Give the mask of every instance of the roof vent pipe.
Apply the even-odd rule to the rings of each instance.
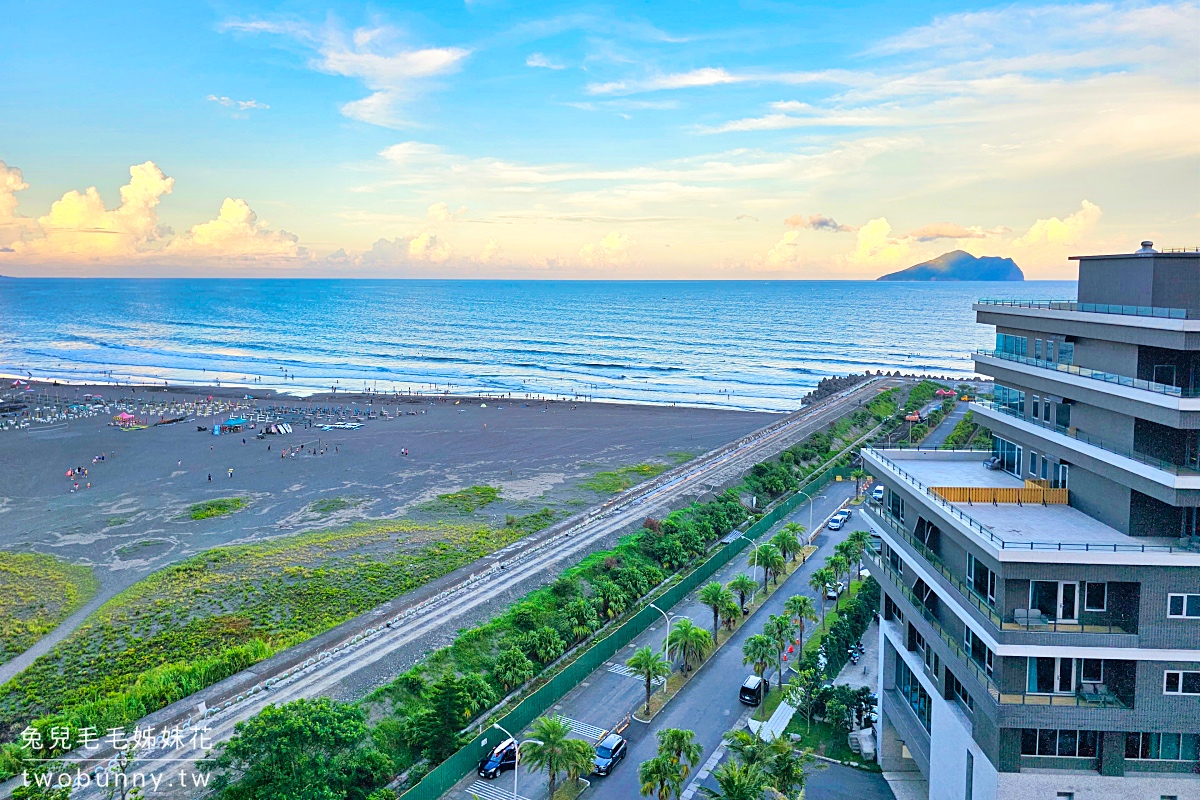
[[[1155,254],[1158,252],[1153,249],[1153,241],[1141,241],[1141,249],[1137,251],[1137,254]]]

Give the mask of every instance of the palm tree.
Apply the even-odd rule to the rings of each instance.
[[[863,557],[871,546],[872,542],[872,535],[869,531],[857,530],[850,534],[849,539],[856,544],[856,560],[858,564],[858,574],[861,574],[863,566]]]
[[[724,624],[728,630],[732,630],[734,623],[738,621],[742,615],[742,610],[731,592],[721,607],[720,611],[720,615]]]
[[[814,571],[810,576],[809,585],[817,594],[820,603],[822,628],[824,628],[826,618],[824,606],[825,600],[825,594],[828,586],[832,586],[836,581],[833,571],[827,567],[823,567]]]
[[[761,633],[748,636],[743,645],[743,664],[753,664],[755,673],[760,677],[764,675],[767,665],[774,654],[774,647],[770,639]]]
[[[839,554],[835,554],[826,558],[826,565],[834,575],[834,585],[838,582],[843,574],[848,574],[850,566],[849,561],[843,556]],[[835,604],[835,608],[840,608],[840,600],[843,593],[839,592]]]
[[[671,669],[670,665],[659,652],[648,646],[644,646],[636,651],[625,663],[639,677],[644,678],[646,699],[645,712],[649,716],[653,681],[657,679],[665,679],[670,675]]]
[[[777,663],[778,673],[778,685],[782,687],[784,674],[782,666],[783,657],[787,648],[794,640],[796,633],[796,627],[787,616],[777,615],[770,615],[764,626],[763,633],[772,643]]]
[[[767,755],[766,747],[767,743],[756,733],[752,733],[746,729],[738,729],[725,732],[722,737],[727,749],[734,754],[739,762],[745,765],[756,765],[761,767],[765,762]]]
[[[713,640],[706,630],[695,625],[689,619],[682,619],[675,623],[668,637],[668,653],[674,657],[678,657],[682,660],[685,671],[697,666],[704,656],[713,647]]]
[[[788,528],[796,523],[790,523],[782,529],[771,539],[771,543],[785,556],[788,561],[794,561],[796,556],[801,551],[801,545],[797,534]]]
[[[591,771],[595,764],[596,752],[592,744],[582,739],[568,739],[565,743],[565,754],[564,769],[570,782],[577,784],[581,776]]]
[[[524,762],[535,770],[545,770],[548,774],[549,797],[554,798],[558,774],[566,770],[568,765],[573,759],[570,753],[571,748],[567,743],[571,731],[567,724],[557,719],[549,717],[540,717],[534,721],[531,727],[530,739],[524,744],[523,757]]]
[[[861,483],[866,474],[864,470],[860,468],[858,468],[851,471],[850,476],[856,483],[856,498],[861,496]]]
[[[807,777],[804,769],[814,761],[810,750],[797,750],[788,737],[778,737],[767,745],[767,764],[765,769],[771,786],[785,797],[790,797],[794,789],[803,789]]]
[[[768,778],[756,764],[744,765],[731,761],[722,765],[712,774],[719,787],[715,790],[705,787],[700,788],[703,795],[710,800],[761,800],[768,785]]]
[[[682,779],[686,780],[690,774],[692,768],[699,764],[703,751],[702,745],[695,741],[694,732],[690,730],[669,728],[662,730],[657,733],[659,756],[668,758],[679,767]]]
[[[746,599],[748,595],[751,596],[757,591],[757,583],[752,577],[744,573],[739,573],[726,585],[730,590],[737,593],[739,597],[739,606],[744,609],[746,605]]]
[[[667,756],[661,755],[641,763],[639,767],[638,774],[641,796],[654,796],[659,800],[669,800],[680,795],[684,779],[680,765]]]
[[[785,602],[784,609],[798,627],[799,637],[803,642],[807,621],[817,622],[817,615],[815,607],[811,598],[804,595],[793,595]]]
[[[711,609],[713,620],[713,638],[715,642],[718,633],[720,612],[722,608],[732,597],[732,592],[717,581],[713,581],[702,587],[698,594],[699,601]]]
[[[769,544],[758,547],[751,558],[752,566],[764,568],[764,577],[763,590],[765,595],[767,589],[767,583],[769,576],[777,579],[778,575],[783,569],[786,563],[783,556],[775,546]]]

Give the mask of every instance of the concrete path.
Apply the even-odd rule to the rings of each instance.
[[[969,404],[965,402],[959,401],[954,408],[933,431],[931,431],[921,443],[922,448],[938,448],[950,434],[959,421],[961,421],[967,412]]]

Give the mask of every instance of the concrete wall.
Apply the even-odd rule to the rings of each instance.
[[[1085,257],[1080,259],[1078,294],[1078,302],[1184,308],[1200,311],[1200,255],[1131,255]]]
[[[1071,505],[1080,511],[1127,535],[1130,529],[1130,504],[1131,492],[1129,488],[1076,465],[1071,465],[1069,476],[1069,494]]]
[[[1055,800],[1061,792],[1072,792],[1074,800],[1160,800],[1165,796],[1175,795],[1180,800],[1200,800],[1200,775],[1141,774],[1110,777],[1091,772],[1058,770],[1047,770],[1039,773],[999,773],[997,781],[997,797],[1007,800]]]
[[[1081,367],[1133,377],[1137,375],[1138,363],[1138,345],[1094,339],[1079,339],[1075,341],[1074,364]]]

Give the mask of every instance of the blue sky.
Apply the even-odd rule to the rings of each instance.
[[[1171,247],[1199,245],[1200,81],[1194,47],[1200,32],[1196,3],[1019,5],[664,2],[604,5],[493,2],[380,4],[8,4],[0,70],[6,83],[0,113],[0,267],[11,274],[332,274],[557,277],[871,277],[953,249],[1013,257],[1034,277],[1070,277],[1069,253],[1132,250],[1143,237]]]

